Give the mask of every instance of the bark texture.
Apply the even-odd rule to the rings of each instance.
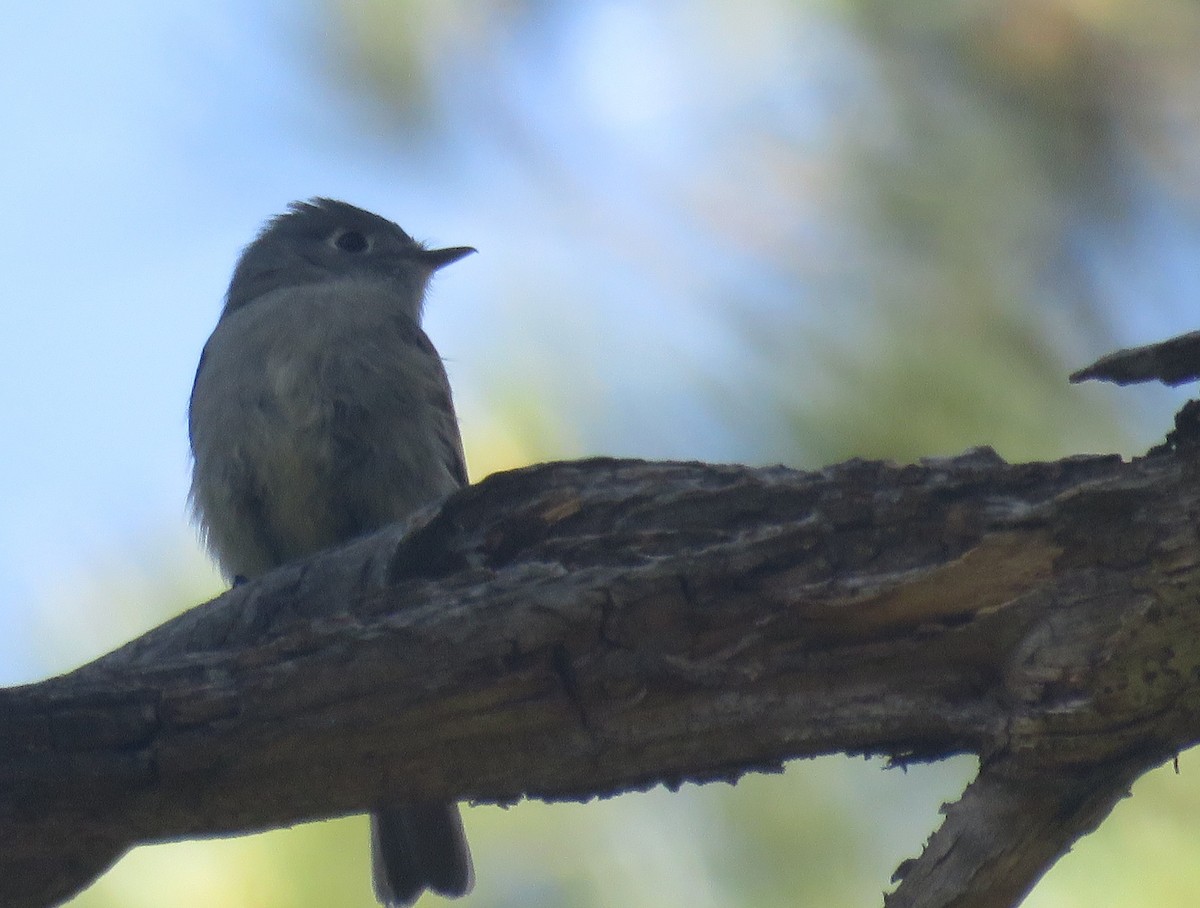
[[[598,459],[545,465],[498,475],[457,494],[437,512],[244,584],[68,675],[0,693],[0,904],[14,908],[49,906],[71,896],[135,843],[261,829],[368,809],[379,800],[460,798],[486,802],[591,797],[662,784],[732,778],[798,757],[835,752],[886,754],[900,762],[976,752],[982,769],[919,856],[901,868],[889,906],[1013,906],[1071,843],[1101,822],[1136,777],[1200,739],[1200,455],[1179,436],[1160,453],[1132,462],[1106,456],[1010,466],[988,449],[910,466],[854,461],[820,471]]]

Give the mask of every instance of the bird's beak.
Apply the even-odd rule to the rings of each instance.
[[[443,267],[459,260],[477,251],[472,247],[451,247],[447,248],[422,250],[419,254],[419,260],[433,271],[438,270]]]

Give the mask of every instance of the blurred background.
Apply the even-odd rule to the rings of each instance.
[[[394,219],[420,239],[481,250],[437,278],[426,328],[449,363],[473,477],[534,461],[597,454],[818,466],[854,455],[905,460],[988,444],[1013,461],[1111,450],[1136,455],[1162,436],[1185,391],[1068,386],[1065,375],[1110,350],[1200,328],[1200,5],[1182,0],[660,0],[216,0],[76,2],[10,4],[0,34],[0,182],[6,200],[0,242],[7,278],[0,315],[0,684],[22,683],[72,668],[222,589],[187,523],[186,403],[194,369],[240,247],[292,199],[331,194]],[[971,759],[887,772],[878,761],[834,757],[795,763],[782,775],[592,803],[467,809],[479,880],[468,906],[713,906],[878,905],[896,864],[914,854],[975,767]],[[365,820],[353,818],[240,839],[138,848],[72,905],[81,908],[370,906]],[[1200,759],[1183,754],[1180,775],[1159,770],[1045,878],[1028,906],[1191,905],[1200,891]]]

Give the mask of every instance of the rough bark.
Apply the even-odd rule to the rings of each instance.
[[[1100,822],[1137,776],[1200,739],[1200,499],[1200,454],[1179,437],[1166,450],[1130,463],[1111,455],[1011,466],[988,450],[907,466],[855,461],[818,471],[600,459],[540,466],[490,477],[423,518],[239,586],[71,674],[0,692],[0,905],[49,906],[76,892],[134,843],[255,830],[364,810],[379,801],[410,796],[510,802],[523,797],[581,799],[660,784],[732,778],[798,757],[835,752],[885,754],[900,762],[976,752],[982,769],[887,899],[889,907],[1014,905],[1069,845]]]

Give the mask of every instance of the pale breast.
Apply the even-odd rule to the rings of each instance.
[[[444,370],[427,337],[380,294],[349,296],[322,288],[260,299],[235,312],[214,331],[197,377],[190,417],[195,463],[193,498],[211,547],[227,573],[247,576],[382,526],[441,499],[465,480],[460,441]]]

